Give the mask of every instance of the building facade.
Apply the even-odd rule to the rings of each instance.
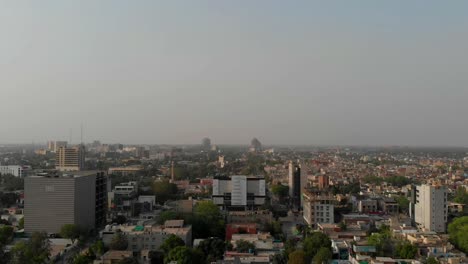
[[[85,165],[85,149],[84,145],[79,145],[71,148],[65,147],[59,147],[56,152],[56,169],[60,171],[79,171],[84,169]]]
[[[294,162],[290,161],[288,167],[288,175],[289,191],[289,195],[292,201],[292,204],[294,208],[298,209],[303,206],[303,199],[302,194],[307,186],[307,174],[305,168],[303,164],[299,162]]]
[[[427,185],[413,187],[411,206],[412,217],[418,228],[429,231],[442,233],[446,231],[447,217],[447,189],[445,186]]]
[[[26,174],[26,170],[27,172],[28,168],[21,166],[17,165],[13,165],[1,166],[0,164],[0,175],[3,175],[10,174],[16,177],[23,178]]]
[[[165,222],[165,224],[161,226],[106,226],[106,228],[99,233],[104,245],[109,246],[113,238],[117,232],[121,232],[128,239],[128,250],[135,252],[139,252],[142,250],[159,250],[160,247],[170,235],[175,235],[181,238],[187,246],[192,246],[192,227],[189,225],[184,225],[184,220],[170,220]]]
[[[67,141],[48,141],[47,143],[47,147],[49,151],[54,152],[55,152],[61,147],[67,147]]]
[[[30,233],[36,231],[42,231],[52,234],[59,233],[61,228],[65,224],[76,224],[83,228],[94,229],[105,224],[107,175],[102,172],[92,171],[88,172],[82,172],[72,175],[59,174],[51,175],[33,176],[25,178],[25,203],[24,207],[25,221],[25,232]]]
[[[324,192],[319,192],[305,191],[303,194],[304,199],[303,212],[303,216],[306,223],[312,227],[316,227],[317,224],[334,224],[334,207],[337,201],[334,196],[328,193]]]
[[[265,179],[262,177],[248,176],[237,175],[229,177],[218,177],[213,180],[213,188],[212,197],[213,203],[224,209],[231,210],[253,210],[265,203],[266,191]]]

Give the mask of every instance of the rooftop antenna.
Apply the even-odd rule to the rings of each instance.
[[[69,133],[69,144],[73,143],[72,142],[72,128],[70,128]]]
[[[80,135],[81,141],[82,146],[83,144],[83,125],[81,122],[80,129],[81,131],[79,132],[81,133]]]

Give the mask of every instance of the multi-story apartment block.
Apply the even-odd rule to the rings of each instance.
[[[84,145],[79,145],[71,148],[65,147],[59,147],[56,152],[56,169],[60,171],[79,171],[84,169],[85,165],[85,150]]]
[[[4,175],[8,174],[12,175],[16,177],[23,178],[26,174],[26,172],[31,168],[26,166],[13,165],[1,166],[0,164],[0,175]]]
[[[362,200],[359,200],[358,203],[358,211],[361,213],[370,213],[377,212],[378,210],[378,201],[375,199],[366,199]]]
[[[411,210],[412,217],[418,228],[429,231],[442,233],[446,231],[447,217],[447,190],[445,186],[433,185],[423,185],[414,187],[412,193]]]
[[[104,230],[100,232],[100,236],[107,247],[110,244],[116,232],[121,232],[128,239],[128,250],[135,252],[139,252],[142,250],[158,250],[167,238],[172,234],[181,238],[187,246],[192,246],[192,227],[189,225],[184,225],[184,220],[167,220],[163,226],[107,226]]]
[[[334,224],[334,207],[336,203],[336,198],[332,195],[328,193],[324,192],[317,192],[306,190],[303,194],[304,201],[303,210],[303,216],[308,225],[316,228],[316,224]]]
[[[213,180],[213,188],[212,197],[213,203],[224,209],[231,210],[251,210],[263,205],[265,203],[266,189],[264,177],[258,176],[247,176],[235,175],[237,176],[225,177],[218,177]]]
[[[25,223],[25,232],[30,233],[36,231],[44,231],[50,234],[59,233],[61,228],[64,224],[76,224],[83,228],[91,229],[95,229],[105,224],[106,209],[106,198],[107,176],[104,172],[94,171],[86,171],[70,174],[45,174],[38,176],[25,177],[25,203],[24,207]]]

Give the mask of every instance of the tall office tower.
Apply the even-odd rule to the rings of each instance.
[[[206,137],[207,138],[203,138],[202,141],[201,145],[203,150],[210,150],[211,146],[211,141],[210,139]]]
[[[250,152],[258,152],[262,150],[262,145],[260,141],[256,138],[253,138],[251,141],[251,143],[249,149]]]
[[[59,174],[45,174],[38,176],[25,177],[25,203],[24,207],[25,221],[25,232],[30,233],[36,231],[42,231],[52,234],[59,233],[61,228],[65,224],[75,224],[79,226],[90,230],[102,227],[105,223],[107,195],[106,188],[107,176],[104,172],[94,171],[84,171],[71,174],[57,173]]]
[[[306,188],[307,182],[307,175],[305,167],[300,161],[296,162],[290,161],[289,164],[289,173],[288,177],[289,185],[289,195],[292,201],[293,208],[299,209],[303,204],[302,194]]]
[[[260,176],[249,176],[235,175],[237,176],[225,177],[218,177],[213,180],[213,186],[212,197],[213,203],[224,209],[231,210],[253,210],[265,204],[266,191],[265,178]]]
[[[427,185],[423,185],[417,186],[412,190],[412,198],[410,211],[412,218],[419,228],[425,230],[442,233],[446,231],[447,215],[447,190],[445,186]]]
[[[57,152],[57,150],[61,147],[67,147],[67,141],[49,141],[47,142],[48,150],[52,152]]]
[[[56,169],[60,171],[79,171],[84,169],[85,155],[85,146],[81,144],[72,148],[62,147],[58,148],[56,155]]]

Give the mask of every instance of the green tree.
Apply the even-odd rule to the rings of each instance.
[[[281,184],[277,184],[272,186],[272,194],[273,194],[279,198],[281,199],[287,197],[289,193],[289,187]]]
[[[169,182],[170,181],[158,181],[153,184],[153,191],[156,197],[156,201],[161,204],[167,201],[167,200],[174,199],[176,196],[178,191],[177,189],[177,185]]]
[[[139,264],[137,259],[133,257],[127,257],[117,262],[117,264]]]
[[[464,187],[460,186],[461,187],[458,187],[455,193],[453,201],[457,203],[459,203],[468,204],[468,193]]]
[[[158,219],[158,223],[162,225],[163,223],[164,225],[165,221],[170,220],[179,219],[183,219],[182,215],[180,213],[173,211],[165,211],[160,214]]]
[[[22,217],[19,222],[18,225],[18,229],[24,229],[24,217]]]
[[[167,254],[173,249],[180,246],[185,246],[185,242],[179,237],[173,234],[170,234],[165,240],[160,247],[161,250],[166,254]]]
[[[193,215],[185,218],[186,222],[191,224],[193,228],[193,236],[196,238],[219,237],[224,237],[225,227],[225,223],[222,215],[218,207],[210,201],[201,201],[196,204]]]
[[[277,239],[281,239],[284,237],[283,234],[282,229],[281,222],[277,221],[273,221],[270,223],[266,223],[265,226],[264,230],[267,232],[268,232]]]
[[[426,264],[439,264],[439,261],[435,258],[433,256],[429,256],[431,257],[428,257],[425,263]]]
[[[339,225],[341,230],[346,231],[347,230],[347,226],[345,222],[343,220]]]
[[[93,251],[97,256],[101,256],[104,253],[105,249],[104,244],[102,240],[97,240],[91,247],[91,248]]]
[[[201,201],[196,204],[196,205],[194,209],[194,213],[196,216],[204,218],[210,220],[217,220],[222,218],[221,212],[220,211],[217,205],[216,205],[211,201]]]
[[[74,241],[80,237],[81,233],[80,227],[78,225],[72,224],[66,224],[61,227],[60,234],[63,238],[67,238],[70,239],[74,244]]]
[[[315,255],[313,259],[313,263],[316,264],[325,264],[329,262],[332,258],[332,252],[329,248],[323,247],[321,247]]]
[[[92,263],[93,260],[88,257],[89,256],[79,254],[79,255],[74,256],[71,262],[73,264],[87,264]]]
[[[296,250],[297,242],[295,239],[291,238],[285,242],[284,248],[284,252],[283,252],[285,257],[288,257],[290,253],[294,252]]]
[[[305,252],[301,250],[297,250],[289,254],[289,257],[288,264],[305,264],[309,262],[306,262],[306,259]]]
[[[197,246],[197,250],[198,249],[202,252],[209,263],[222,259],[223,256],[226,249],[226,244],[224,240],[217,238],[209,238],[204,240]]]
[[[402,212],[406,212],[408,211],[410,202],[409,201],[405,196],[397,196],[395,199],[399,206],[400,211]]]
[[[10,243],[13,239],[14,231],[13,227],[9,226],[2,226],[4,227],[0,227],[0,245],[6,245]]]
[[[11,264],[40,264],[44,263],[49,259],[50,251],[50,244],[46,233],[34,232],[31,237],[27,242],[23,241],[18,242],[11,250]]]
[[[284,254],[278,253],[277,253],[273,256],[272,261],[272,263],[275,264],[286,264],[288,263],[288,259],[287,258]]]
[[[127,222],[127,220],[125,216],[121,215],[117,215],[116,217],[112,219],[112,223],[115,223],[121,225]]]
[[[321,247],[330,248],[331,246],[331,242],[327,235],[323,233],[319,232],[314,232],[304,239],[303,245],[303,249],[305,253],[307,263],[310,263],[313,258]]]
[[[126,250],[128,247],[128,241],[126,237],[121,233],[123,232],[117,232],[112,239],[110,244],[110,248],[113,250]]]
[[[416,246],[407,241],[404,241],[397,244],[396,251],[399,257],[405,259],[413,259],[417,255],[418,249]]]
[[[393,244],[390,237],[387,234],[383,233],[373,233],[368,239],[368,244],[376,247],[377,254],[379,255],[391,257],[393,254]]]
[[[448,229],[449,236],[452,243],[456,245],[456,247],[466,253],[468,253],[468,216],[463,216],[465,217],[461,217],[455,218],[453,222],[449,224]]]
[[[236,248],[237,252],[245,253],[254,252],[255,252],[256,248],[254,244],[250,242],[243,240],[239,240],[237,241],[236,242]]]
[[[149,254],[148,254],[151,261],[151,264],[162,264],[164,261],[164,253],[160,251],[150,251]]]
[[[179,264],[188,264],[193,263],[192,260],[193,255],[191,249],[185,246],[177,246],[179,247],[172,248],[165,258],[163,263],[168,263],[172,261],[176,261]]]

